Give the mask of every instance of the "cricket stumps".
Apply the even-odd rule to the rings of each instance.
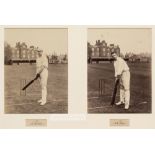
[[[99,79],[99,97],[103,97],[105,94],[105,79]]]

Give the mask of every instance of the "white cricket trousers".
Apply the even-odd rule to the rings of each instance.
[[[40,82],[42,94],[42,102],[45,102],[46,104],[47,98],[47,87],[48,73],[48,69],[46,68],[41,72],[40,77]]]
[[[124,71],[122,74],[122,75],[120,79],[120,101],[124,103],[125,103],[125,105],[129,106],[130,102],[130,72],[128,71]]]

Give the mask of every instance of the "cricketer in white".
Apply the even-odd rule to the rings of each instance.
[[[37,102],[41,104],[39,105],[45,105],[47,101],[47,88],[48,72],[48,55],[44,52],[42,51],[44,50],[37,50],[37,54],[36,65],[36,74],[40,75],[40,82],[42,94],[42,98]]]
[[[113,58],[115,59],[114,62],[115,75],[115,79],[119,79],[120,81],[120,100],[117,104],[116,102],[116,105],[125,104],[125,109],[128,109],[129,108],[130,100],[130,73],[129,68],[127,64],[124,59],[123,59],[116,54],[116,52],[113,52],[111,53]]]

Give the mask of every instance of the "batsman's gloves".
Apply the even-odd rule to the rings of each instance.
[[[35,80],[36,78],[37,80],[40,76],[39,72],[38,74],[37,72]]]
[[[117,75],[117,77],[115,78],[120,79],[121,77],[121,75]]]
[[[121,76],[122,75],[117,75],[115,78],[115,82],[118,80],[120,80]]]

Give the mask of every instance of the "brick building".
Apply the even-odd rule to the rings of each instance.
[[[35,61],[36,59],[36,55],[37,55],[35,50],[37,49],[33,46],[29,46],[31,47],[29,49],[25,43],[23,43],[19,45],[19,43],[17,43],[15,47],[12,48],[12,59],[13,61],[17,60],[15,61],[22,61],[20,62],[28,60],[26,61],[33,61],[31,60]]]
[[[117,52],[118,55],[120,55],[120,48],[117,44],[117,46],[113,44],[111,44],[108,46],[106,42],[103,40],[102,42],[99,40],[97,40],[95,45],[91,45],[89,42],[87,48],[88,52],[88,56],[93,57],[111,57],[111,53],[113,50]]]
[[[94,45],[89,44],[91,43],[87,43],[88,60],[89,61],[90,59],[90,61],[92,60],[99,61],[97,60],[101,61],[103,60],[104,61],[112,59],[111,54],[112,51],[116,51],[117,54],[120,55],[120,48],[117,44],[117,46],[113,44],[109,44],[109,46],[105,40],[101,41],[100,40],[96,40],[96,44]]]

